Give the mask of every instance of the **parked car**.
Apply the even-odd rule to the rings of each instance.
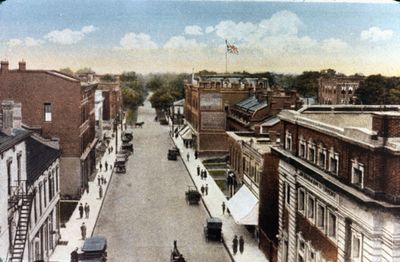
[[[95,237],[87,238],[84,242],[82,249],[81,247],[82,252],[79,257],[79,261],[84,262],[103,262],[107,261],[107,241],[105,237],[101,236],[93,236]]]
[[[204,227],[204,232],[206,240],[209,241],[207,240],[223,241],[222,234],[222,220],[216,217],[210,217],[212,218],[207,218],[206,223],[206,224]]]

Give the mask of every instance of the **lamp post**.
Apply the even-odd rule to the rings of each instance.
[[[116,138],[115,141],[115,151],[117,154],[118,150],[118,130],[119,118],[119,114],[118,112],[114,120],[114,125]]]

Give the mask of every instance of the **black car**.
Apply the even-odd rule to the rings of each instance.
[[[207,218],[207,223],[205,227],[204,225],[204,232],[206,240],[209,241],[207,240],[223,241],[222,234],[222,220],[216,217],[210,217],[212,218]]]
[[[105,237],[101,236],[95,236],[85,240],[84,243],[83,247],[81,249],[83,253],[80,254],[80,258],[79,261],[84,262],[103,262],[107,261],[107,241]]]

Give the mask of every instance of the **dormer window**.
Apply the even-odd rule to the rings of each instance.
[[[291,133],[287,132],[286,134],[285,141],[285,149],[291,151],[292,151],[292,137]]]
[[[316,152],[315,145],[313,143],[309,142],[308,147],[308,160],[313,163],[317,162],[316,161]]]
[[[334,174],[337,175],[338,175],[339,169],[339,154],[337,153],[331,152],[330,154],[329,167],[329,171]]]
[[[302,138],[299,143],[299,157],[306,158],[306,144],[304,140]]]
[[[326,165],[326,149],[325,149],[321,147],[319,149],[318,161],[318,165],[322,168],[325,169]]]

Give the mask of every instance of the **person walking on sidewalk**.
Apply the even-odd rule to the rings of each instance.
[[[233,250],[233,255],[236,255],[238,247],[238,242],[237,235],[235,235],[232,244],[233,242],[232,246]]]
[[[84,222],[83,222],[80,228],[81,230],[82,241],[83,240],[87,239],[86,238],[86,226]]]
[[[105,171],[109,170],[108,169],[108,164],[106,160],[105,162]]]
[[[97,179],[98,181],[98,185],[100,185],[102,181],[102,179],[100,175],[99,175]]]
[[[224,216],[226,205],[225,207],[225,202],[223,202],[222,205],[222,212]]]
[[[194,155],[195,159],[199,158],[198,157],[198,152],[199,151],[195,150]]]
[[[206,184],[205,189],[205,195],[208,195],[208,184]]]
[[[79,211],[80,219],[84,218],[83,217],[83,213],[84,209],[82,203],[80,203],[79,208],[78,207]]]
[[[99,199],[101,199],[103,195],[103,189],[101,185],[99,187]]]
[[[89,203],[85,203],[84,212],[85,210],[85,218],[88,219],[89,219],[89,216],[90,208],[88,204]]]
[[[101,172],[102,170],[102,163],[100,161],[99,168]]]
[[[239,241],[239,250],[241,254],[243,253],[244,249],[244,241],[243,236],[240,236]]]
[[[200,174],[200,167],[201,166],[197,165],[197,176],[201,175]]]
[[[186,156],[187,156],[187,160],[189,163],[189,157],[190,159],[189,151]]]
[[[208,179],[207,178],[207,170],[204,170],[204,180]]]
[[[203,180],[204,172],[202,169],[200,172],[200,176],[201,180]]]
[[[203,184],[201,187],[201,192],[203,197],[204,195],[205,188]]]
[[[74,250],[74,251],[71,252],[71,262],[78,262],[79,258],[78,252],[78,248],[77,246]]]

